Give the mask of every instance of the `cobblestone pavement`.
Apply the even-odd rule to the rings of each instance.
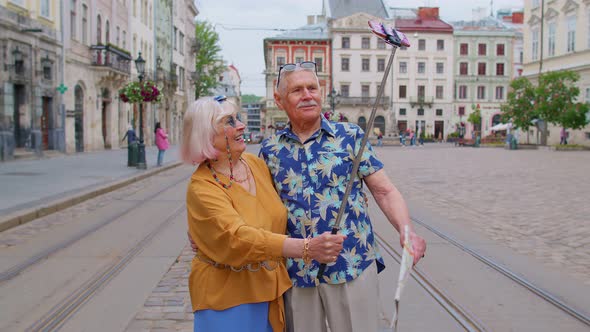
[[[590,178],[589,173],[590,153],[583,151],[522,150],[512,151],[499,148],[483,148],[455,147],[445,144],[431,144],[424,147],[384,148],[378,150],[378,154],[385,162],[387,172],[403,195],[409,200],[417,202],[434,213],[444,215],[450,222],[457,221],[473,225],[472,229],[482,232],[491,239],[520,253],[536,259],[548,265],[562,269],[586,284],[590,284]]]

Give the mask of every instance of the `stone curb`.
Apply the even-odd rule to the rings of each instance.
[[[168,165],[151,169],[141,174],[111,183],[89,190],[82,189],[80,192],[51,202],[45,203],[38,207],[24,209],[11,213],[6,216],[0,217],[0,232],[1,232],[44,216],[60,211],[90,199],[132,184],[148,177],[179,166],[183,163],[176,162]]]

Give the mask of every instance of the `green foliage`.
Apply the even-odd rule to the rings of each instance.
[[[533,119],[541,119],[564,128],[580,129],[587,124],[586,114],[589,108],[588,104],[576,102],[580,91],[576,84],[579,79],[579,74],[571,71],[555,71],[541,74],[539,78],[539,85],[535,87],[528,79],[521,77],[512,81],[511,86],[512,91],[508,95],[508,103],[502,106],[503,113],[502,118],[505,122],[511,120],[516,127],[528,130]]]
[[[195,48],[195,63],[196,79],[194,83],[195,87],[195,96],[197,99],[203,96],[209,95],[213,89],[217,87],[218,83],[218,78],[225,68],[219,54],[221,50],[219,44],[219,36],[211,24],[205,21],[197,21],[195,31],[195,39],[197,44]]]
[[[263,97],[258,96],[251,94],[245,94],[241,96],[242,103],[245,104],[251,104],[260,102],[260,101]]]
[[[481,111],[478,104],[477,106],[473,105],[472,105],[473,112],[470,113],[468,117],[467,121],[473,124],[475,128],[476,127],[479,127],[481,124],[482,119],[481,115]]]

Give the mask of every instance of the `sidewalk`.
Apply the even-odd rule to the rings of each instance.
[[[172,146],[166,152],[163,167],[156,167],[157,151],[155,146],[146,147],[146,154],[147,170],[140,170],[134,167],[127,167],[127,149],[118,149],[58,156],[33,160],[19,160],[0,163],[0,231],[22,224],[39,217],[71,206],[80,202],[131,183],[180,164],[177,146]]]

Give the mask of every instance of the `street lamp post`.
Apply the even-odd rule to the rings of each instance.
[[[138,158],[137,169],[146,169],[147,167],[146,165],[145,148],[143,136],[143,101],[140,101],[139,106],[139,122],[140,126],[139,131]],[[136,68],[138,73],[138,78],[141,86],[144,77],[145,69],[145,60],[141,57],[141,53],[140,51],[138,57],[135,61]]]
[[[333,88],[331,92],[327,95],[330,99],[331,109],[331,111],[334,115],[337,102],[337,97],[339,97],[339,93],[338,95],[336,89]]]

